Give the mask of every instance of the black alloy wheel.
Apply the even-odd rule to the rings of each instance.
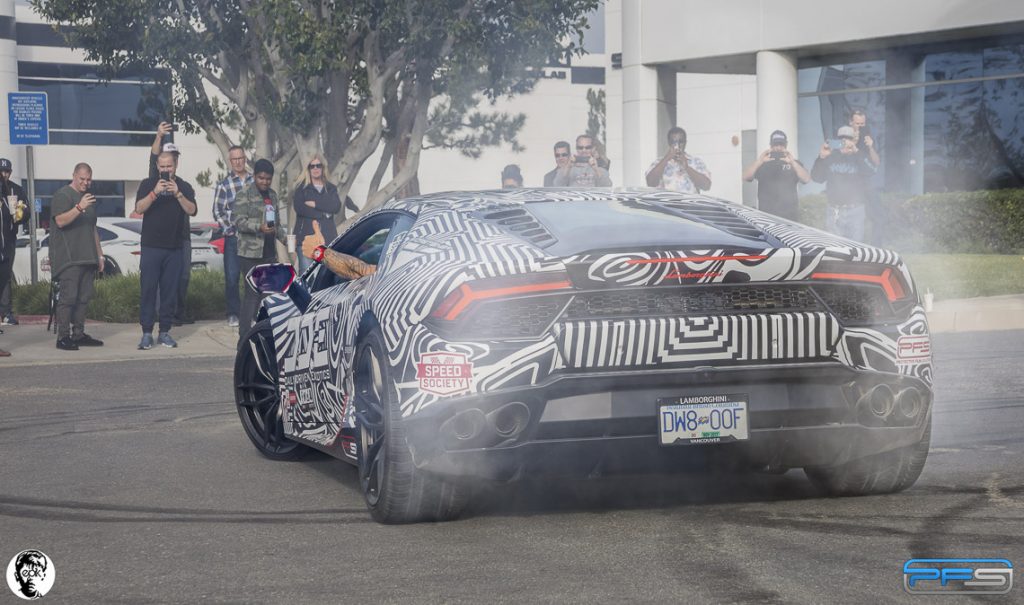
[[[355,408],[354,414],[359,425],[359,453],[358,462],[360,486],[370,507],[375,507],[379,503],[382,479],[385,469],[386,455],[386,437],[385,406],[382,365],[376,350],[372,347],[365,347],[357,361],[356,375],[360,378],[356,381]]]
[[[306,447],[287,438],[284,433],[278,383],[278,369],[272,331],[269,320],[264,320],[252,327],[245,337],[237,353],[234,375],[236,406],[245,432],[262,455],[274,460],[294,460],[299,458],[307,451]]]
[[[405,433],[405,426],[398,403],[398,395],[392,378],[383,338],[378,329],[370,329],[358,342],[354,364],[355,372],[354,414],[359,427],[358,468],[360,486],[372,518],[381,523],[410,523],[424,521],[444,521],[458,517],[469,501],[470,489],[467,484],[454,482],[422,471],[415,466]]]

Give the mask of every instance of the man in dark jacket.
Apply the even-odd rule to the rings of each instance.
[[[337,187],[327,179],[325,173],[326,169],[321,159],[314,157],[307,166],[307,177],[296,190],[293,196],[293,207],[296,213],[296,222],[293,232],[296,237],[296,249],[301,251],[303,238],[313,233],[313,221],[317,221],[326,241],[330,243],[337,235],[336,222],[345,221],[345,211],[342,206]],[[302,272],[313,262],[299,254],[299,268]],[[346,196],[345,207],[357,213],[358,208],[350,198]]]
[[[829,142],[824,143],[812,168],[811,175],[816,182],[826,183],[827,188],[828,206],[826,212],[826,226],[827,230],[843,237],[857,241],[863,241],[865,230],[865,208],[869,195],[869,181],[873,168],[868,159],[858,148],[856,132],[850,126],[842,126],[837,133],[839,140],[838,150],[833,150]]]
[[[11,292],[13,285],[13,264],[16,248],[18,227],[29,220],[28,208],[22,188],[11,180],[12,164],[9,159],[0,158],[0,325],[18,325],[17,321],[13,314]]]

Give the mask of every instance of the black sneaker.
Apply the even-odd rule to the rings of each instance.
[[[20,325],[13,313],[9,313],[4,315],[0,321],[0,325]]]
[[[58,339],[56,343],[56,348],[58,349],[70,351],[75,351],[79,350],[79,346],[73,341],[68,337],[63,337],[65,338]]]
[[[94,338],[86,334],[84,334],[74,341],[75,344],[80,347],[98,347],[104,345],[103,341]]]

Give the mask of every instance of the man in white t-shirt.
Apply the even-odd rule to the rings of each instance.
[[[686,193],[697,193],[711,189],[711,175],[704,162],[699,158],[685,153],[687,138],[685,130],[679,127],[673,127],[668,132],[667,137],[669,145],[667,153],[659,160],[653,162],[646,174],[646,181],[648,186]]]

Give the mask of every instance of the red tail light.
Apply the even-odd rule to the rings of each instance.
[[[822,268],[827,270],[812,273],[811,280],[829,280],[868,283],[882,287],[889,301],[894,302],[908,297],[910,292],[899,271],[892,267],[880,265],[865,265],[854,264],[850,265],[832,265]]]
[[[431,317],[451,321],[456,319],[475,302],[499,298],[509,298],[538,293],[573,289],[566,273],[532,273],[517,276],[479,280],[462,284],[445,298],[431,314]]]

